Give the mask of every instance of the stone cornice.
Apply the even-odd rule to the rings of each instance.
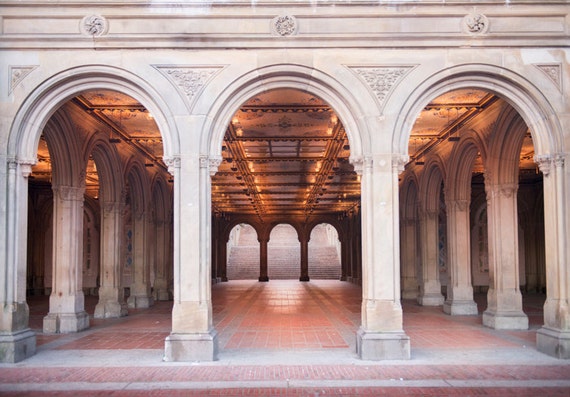
[[[350,1],[304,2],[298,1],[274,2],[264,1],[184,2],[142,1],[103,1],[97,2],[59,1],[56,8],[51,1],[22,1],[14,2],[0,1],[0,48],[5,49],[61,49],[164,48],[391,48],[518,47],[568,47],[570,35],[568,2],[558,1],[478,1],[476,11],[472,2],[464,1],[398,1],[394,2]],[[294,31],[276,30],[275,22],[277,16],[295,22]]]

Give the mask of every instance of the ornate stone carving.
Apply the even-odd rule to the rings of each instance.
[[[378,100],[381,109],[384,105],[388,96],[394,88],[402,79],[406,75],[416,66],[414,66],[383,67],[379,66],[368,67],[362,66],[356,67],[349,67],[353,72],[357,74],[359,78],[365,82]]]
[[[95,37],[97,36],[101,36],[107,33],[109,25],[107,19],[99,15],[91,15],[83,18],[80,24],[80,30],[82,34]]]
[[[562,71],[561,64],[535,64],[534,66],[540,70],[554,83],[558,90],[562,92]]]
[[[281,36],[291,36],[297,34],[298,26],[297,21],[295,17],[289,15],[280,16],[276,17],[272,20],[272,30],[274,34]]]
[[[54,195],[58,196],[61,200],[66,201],[83,201],[84,198],[85,188],[81,187],[67,186],[55,186],[51,188],[54,191]]]
[[[203,90],[207,83],[211,80],[213,76],[221,70],[224,66],[206,66],[202,67],[196,66],[165,66],[155,65],[154,67],[171,81],[185,96],[189,110],[191,109],[195,100]]]
[[[483,34],[487,32],[489,27],[489,23],[488,19],[485,15],[481,14],[469,14],[464,17],[463,22],[464,28],[468,33],[475,34]]]
[[[409,160],[409,156],[405,155],[395,154],[392,159],[392,165],[394,170],[399,174],[404,171],[405,167],[405,166]]]
[[[181,165],[181,161],[180,157],[177,156],[169,158],[165,157],[162,159],[167,166],[170,173],[174,172],[175,169],[179,169]]]
[[[209,165],[210,175],[213,176],[215,175],[218,169],[218,168],[222,161],[222,159],[221,157],[218,157],[214,158],[210,158],[209,161]]]
[[[9,93],[11,94],[16,87],[34,70],[39,66],[35,65],[30,65],[28,66],[10,66],[10,80]]]
[[[545,177],[549,176],[551,170],[552,162],[552,156],[548,154],[544,155],[535,155],[534,157],[534,161],[538,164],[539,168],[542,172]]]

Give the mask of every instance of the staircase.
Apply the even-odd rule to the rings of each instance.
[[[300,245],[295,230],[290,227],[283,227],[279,224],[271,234],[271,239],[268,245],[268,279],[300,279]],[[229,256],[227,264],[227,276],[229,280],[250,279],[259,279],[259,245],[254,229],[244,228],[240,232],[237,244],[229,249]],[[326,244],[326,239],[319,235],[316,228],[309,244],[309,278],[314,279],[340,279],[341,272],[340,261],[335,247]]]

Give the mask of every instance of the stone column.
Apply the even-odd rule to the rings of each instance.
[[[415,219],[403,219],[400,228],[402,242],[401,243],[401,248],[402,287],[402,298],[407,299],[418,299],[418,286],[416,274],[417,258],[417,236],[416,227],[417,223]]]
[[[519,286],[519,254],[518,239],[517,186],[513,184],[497,184],[486,183],[487,201],[489,252],[489,277],[490,283],[487,297],[488,305],[483,315],[483,325],[497,329],[528,329],[528,318],[524,313],[522,307],[522,297]]]
[[[547,297],[544,306],[544,325],[537,333],[537,346],[538,350],[551,356],[563,359],[570,359],[570,269],[568,265],[570,258],[570,247],[568,243],[570,239],[569,219],[570,205],[568,201],[569,194],[568,187],[568,171],[565,165],[566,161],[563,155],[544,155],[534,158],[539,164],[544,176],[545,224],[545,240]]]
[[[227,271],[227,262],[228,254],[227,252],[228,240],[225,239],[217,238],[217,253],[216,257],[218,262],[217,269],[219,273],[219,277],[220,281],[224,282],[228,282]]]
[[[211,254],[210,250],[211,194],[209,169],[215,168],[210,166],[207,158],[195,156],[189,156],[165,160],[174,179],[174,226],[173,230],[174,246],[174,302],[172,314],[172,331],[165,341],[164,361],[211,361],[217,359],[217,334],[213,326],[211,291]]]
[[[0,155],[0,184],[6,187],[5,194],[0,202],[0,227],[3,237],[0,241],[0,302],[0,363],[15,363],[34,355],[36,350],[36,335],[29,327],[29,308],[26,301],[26,268],[27,230],[28,177],[31,172],[31,164],[19,163],[12,161],[5,161]]]
[[[348,268],[347,251],[347,247],[348,247],[347,243],[348,237],[346,234],[346,229],[342,229],[345,230],[345,231],[342,236],[338,236],[341,243],[341,272],[340,281],[347,281]]]
[[[120,202],[103,202],[101,208],[101,240],[100,247],[101,257],[100,276],[99,301],[95,309],[94,317],[99,318],[111,318],[127,316],[127,308],[124,298],[124,292],[121,286],[121,279],[120,275],[121,267],[121,238],[122,232],[121,217],[122,206]]]
[[[257,237],[260,244],[260,271],[259,282],[265,282],[269,281],[268,274],[268,237]]]
[[[308,268],[308,237],[303,234],[302,236],[299,236],[300,246],[300,276],[299,281],[306,282],[310,281],[309,277]]]
[[[148,211],[135,207],[133,214],[133,236],[132,240],[133,246],[133,281],[130,287],[130,295],[127,301],[129,308],[148,308],[152,306],[153,302],[150,289],[149,246],[148,242],[149,216]]]
[[[366,360],[397,359],[410,359],[410,340],[403,330],[403,317],[400,299],[398,200],[398,174],[404,163],[396,159],[396,167],[392,167],[391,155],[382,155],[372,159],[368,158],[359,167],[355,167],[362,175],[361,195],[362,199],[362,289],[363,293],[362,308],[362,323],[357,333],[357,353],[360,358]]]
[[[446,200],[447,218],[447,242],[450,276],[450,281],[447,291],[447,299],[444,304],[443,311],[448,314],[455,315],[477,315],[478,311],[477,306],[473,299],[473,290],[471,278],[471,264],[469,210],[469,202],[466,200]]]
[[[439,225],[438,220],[438,211],[435,209],[424,209],[420,210],[420,240],[422,279],[420,281],[420,289],[418,297],[418,304],[425,306],[438,306],[444,304],[444,298],[441,292],[441,285],[439,280],[438,257],[439,259],[438,238],[439,235],[438,230]]]
[[[84,212],[83,208],[85,188],[72,186],[53,186],[54,197],[53,240],[53,275],[52,290],[49,301],[49,312],[43,321],[43,330],[47,333],[62,333],[77,332],[89,328],[89,318],[84,309],[84,296],[82,288],[83,237],[83,222]]]
[[[156,221],[156,249],[155,253],[156,267],[156,272],[154,284],[154,288],[156,292],[156,299],[160,301],[169,300],[168,285],[166,275],[167,273],[166,268],[168,261],[167,255],[168,255],[167,222],[164,220],[160,219]]]

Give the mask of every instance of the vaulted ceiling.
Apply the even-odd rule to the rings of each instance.
[[[246,214],[264,219],[276,214],[307,217],[328,214],[344,214],[358,207],[360,203],[360,178],[349,161],[350,143],[341,120],[327,103],[311,94],[293,89],[280,89],[265,92],[255,96],[241,106],[226,129],[222,152],[223,160],[212,180],[212,208],[214,212],[229,214]],[[166,168],[162,160],[163,152],[161,134],[151,114],[136,100],[120,93],[102,90],[83,93],[68,103],[83,114],[76,122],[95,121],[108,134],[110,142],[116,143],[119,150],[128,150],[142,157],[146,165]],[[439,145],[450,145],[459,138],[457,131],[462,125],[476,117],[485,117],[485,108],[499,99],[488,92],[474,89],[464,89],[451,92],[436,98],[424,108],[415,123],[409,143],[410,163],[420,163],[425,156]],[[51,177],[51,163],[46,144],[42,137],[38,150],[38,163],[33,169],[32,177],[37,181],[48,181]],[[521,155],[521,170],[532,174],[536,168],[532,159],[534,152],[530,134],[526,134]],[[87,171],[87,194],[97,198],[99,180],[94,162],[90,160]],[[474,174],[483,172],[479,158],[474,168]]]

